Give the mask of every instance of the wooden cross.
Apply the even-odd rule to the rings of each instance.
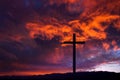
[[[79,42],[81,41],[77,42],[76,39],[76,34],[74,32],[73,37],[73,41],[72,42],[68,41],[62,43],[65,44],[73,44],[73,74],[77,73],[76,72],[76,44],[85,44],[85,41]]]

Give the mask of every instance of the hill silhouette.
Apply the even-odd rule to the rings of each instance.
[[[72,73],[58,74],[53,74],[41,75],[27,76],[2,76],[1,75],[0,80],[120,80],[120,73],[108,72],[79,72],[74,75]]]

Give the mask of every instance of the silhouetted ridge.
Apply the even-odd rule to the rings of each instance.
[[[76,80],[120,80],[120,73],[109,72],[105,72],[99,71],[101,72],[79,72],[77,73],[73,76],[73,74],[72,73],[58,74],[53,74],[41,75],[27,76],[6,76],[0,77],[0,80],[4,80],[2,79],[9,80],[74,80],[74,77],[75,75]]]

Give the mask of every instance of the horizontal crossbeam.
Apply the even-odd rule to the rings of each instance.
[[[63,44],[85,44],[84,40],[82,43],[82,41],[80,42],[63,42]]]

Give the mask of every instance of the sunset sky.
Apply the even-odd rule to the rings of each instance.
[[[62,42],[67,41],[72,41],[72,36],[75,32],[77,36],[77,41],[86,41],[85,45],[77,45],[77,71],[105,71],[120,72],[120,0],[0,0],[0,75],[33,75],[44,74],[57,73],[64,73],[72,71],[72,45],[61,44]]]

